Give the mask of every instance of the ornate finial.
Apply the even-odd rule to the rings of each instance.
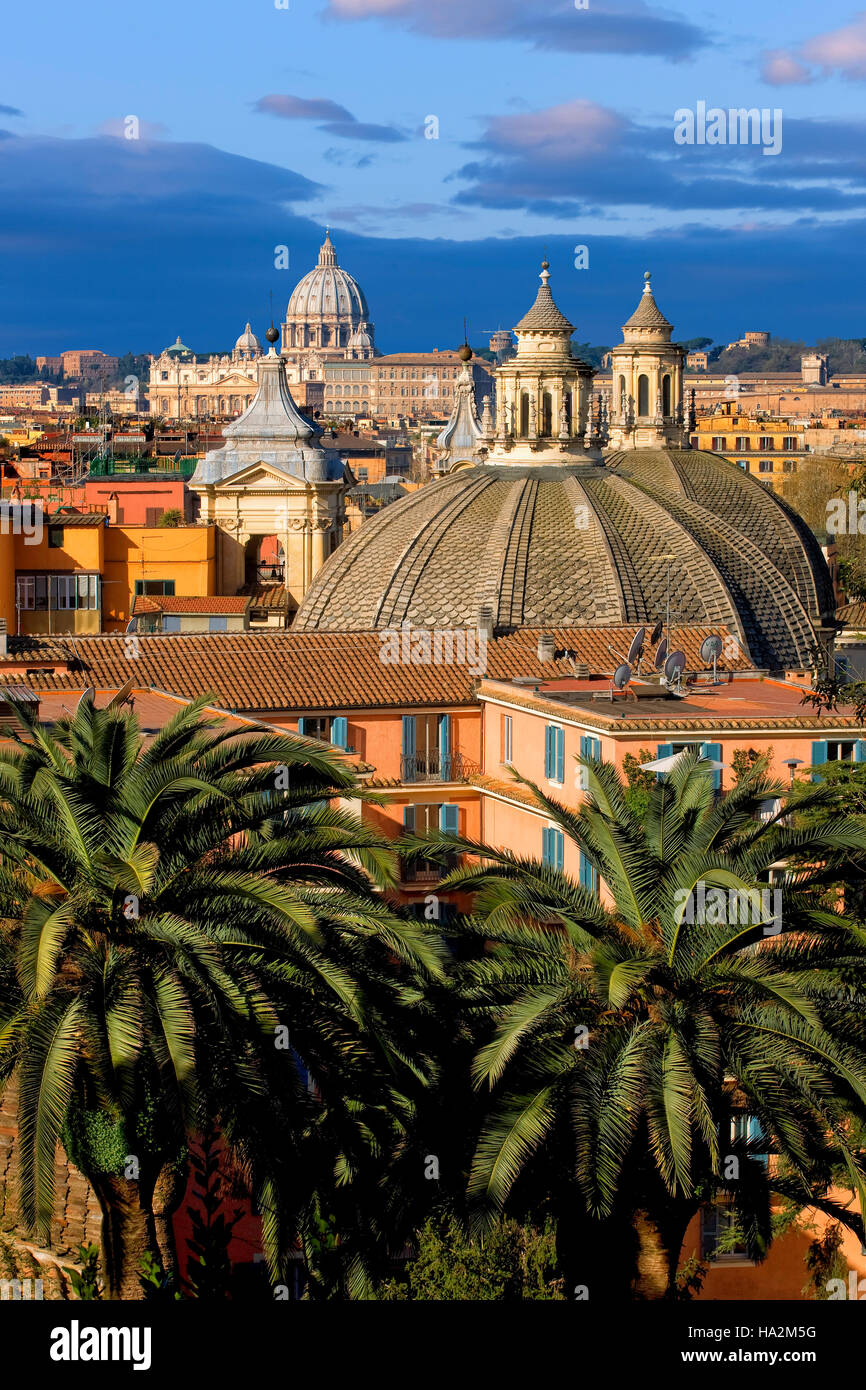
[[[274,327],[273,312],[273,292],[270,290],[270,317],[271,321],[269,329],[265,333],[266,340],[272,344],[278,340],[280,335],[278,330]]]
[[[544,287],[547,287],[550,276],[549,275],[549,261],[545,259],[541,262],[542,268],[539,279],[540,278]]]
[[[470,361],[473,355],[472,351],[468,343],[467,324],[466,318],[464,318],[464,328],[463,343],[458,351],[458,355],[464,363]]]
[[[652,271],[645,271],[644,276],[645,284],[643,293],[648,295],[652,293],[651,286]]]

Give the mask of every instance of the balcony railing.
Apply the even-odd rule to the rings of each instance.
[[[427,860],[417,859],[413,862],[402,860],[401,877],[402,882],[408,884],[430,884],[438,882],[457,867],[459,857],[455,855],[448,855],[438,864]]]
[[[401,779],[404,783],[411,782],[450,782],[464,780],[471,773],[480,771],[478,766],[458,751],[445,755],[436,751],[428,753],[401,756]]]

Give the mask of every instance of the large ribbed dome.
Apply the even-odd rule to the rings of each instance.
[[[334,246],[327,235],[320,250],[318,264],[298,282],[289,300],[286,321],[309,321],[320,318],[344,320],[354,328],[360,323],[370,318],[367,302],[362,289],[352,275],[339,266]]]
[[[349,538],[319,572],[295,617],[299,630],[364,630],[399,627],[405,620],[418,627],[474,627],[486,610],[497,628],[586,626],[655,621],[664,614],[670,566],[672,618],[678,624],[727,625],[738,634],[756,665],[773,669],[807,666],[817,627],[826,626],[835,605],[830,577],[818,544],[804,523],[772,492],[718,455],[685,449],[640,449],[609,455],[606,461],[522,467],[485,464],[458,470],[395,503]]]

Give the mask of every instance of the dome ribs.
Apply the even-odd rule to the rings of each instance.
[[[506,544],[499,597],[497,626],[509,628],[520,626],[524,621],[527,573],[530,541],[538,492],[538,482],[534,479],[525,479],[521,487],[518,502]]]
[[[496,481],[495,477],[474,472],[465,474],[456,493],[451,479],[451,495],[421,529],[417,530],[397,560],[375,613],[373,625],[380,628],[398,625],[408,617],[417,586],[439,543],[459,516]],[[439,595],[439,612],[432,618],[422,615],[414,620],[421,626],[447,626],[449,622],[441,611],[448,601],[447,588],[450,577],[446,567],[442,565],[440,575],[444,589]],[[471,554],[457,555],[452,558],[459,563],[468,565],[473,558]]]
[[[785,576],[750,537],[698,504],[672,494],[661,494],[665,506],[693,536],[717,567],[736,604],[751,652],[757,663],[775,669],[808,665],[815,635],[809,616],[798,595]]]
[[[490,530],[483,553],[475,595],[475,607],[478,614],[483,610],[493,614],[495,628],[503,624],[501,596],[510,537],[516,523],[516,517],[523,500],[525,480],[520,478],[507,486],[504,500],[500,506],[496,519]]]

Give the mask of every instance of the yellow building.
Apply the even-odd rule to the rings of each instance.
[[[693,447],[721,454],[778,491],[786,476],[796,471],[798,463],[809,451],[805,424],[795,424],[788,420],[745,414],[734,400],[724,403],[710,414],[698,417],[692,437]]]
[[[135,595],[205,595],[215,592],[217,537],[215,527],[197,526],[170,528],[110,525],[104,513],[59,512],[43,518],[40,509],[26,506],[22,508],[7,507],[0,525],[0,616],[6,620],[10,635],[67,635],[122,631],[130,619]]]

